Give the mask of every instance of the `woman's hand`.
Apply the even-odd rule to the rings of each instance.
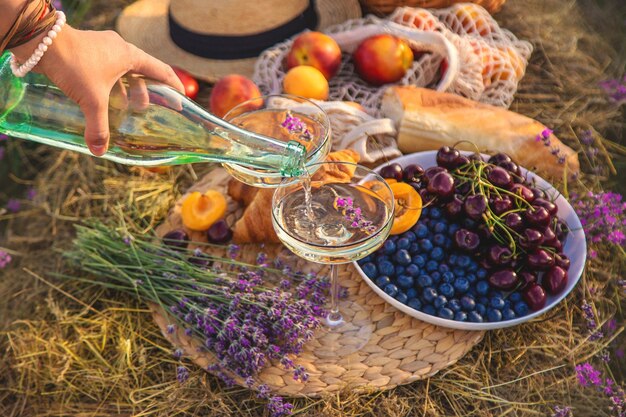
[[[171,67],[125,41],[114,31],[81,31],[66,25],[59,34],[34,70],[45,75],[72,99],[78,103],[85,116],[86,121],[85,138],[86,143],[93,154],[99,156],[106,152],[110,136],[108,115],[109,95],[119,78],[129,72],[138,73],[167,84],[183,92],[185,88]],[[12,51],[21,63],[33,53],[41,39],[39,37]]]

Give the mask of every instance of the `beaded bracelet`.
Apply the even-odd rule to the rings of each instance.
[[[57,11],[56,14],[57,19],[54,25],[41,42],[30,57],[20,66],[16,58],[13,54],[10,62],[11,69],[14,75],[19,78],[23,77],[37,65],[62,28],[65,24],[66,20],[65,14],[61,11]]]

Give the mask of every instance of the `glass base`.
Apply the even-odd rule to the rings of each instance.
[[[374,330],[374,325],[370,319],[370,312],[366,310],[357,303],[349,300],[344,300],[339,303],[340,317],[333,317],[329,314],[323,323],[323,327],[319,331],[318,341],[320,346],[316,347],[316,356],[321,357],[329,358],[336,357],[343,357],[360,350],[369,342]]]

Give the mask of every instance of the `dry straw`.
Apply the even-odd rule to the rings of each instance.
[[[63,284],[48,275],[53,271],[65,272],[61,254],[72,240],[74,223],[88,217],[111,220],[119,205],[139,223],[137,232],[158,223],[182,191],[198,178],[190,168],[181,168],[163,176],[141,174],[41,147],[33,166],[41,171],[34,182],[40,194],[34,203],[18,213],[0,215],[7,234],[4,244],[24,255],[15,259],[11,269],[0,271],[0,323],[0,415],[8,417],[107,416],[262,416],[264,407],[248,389],[229,389],[204,371],[189,366],[192,377],[182,386],[176,382],[176,363],[171,357],[169,343],[164,339],[146,307],[97,287]],[[591,359],[614,341],[623,343],[621,323],[612,337],[590,342],[580,307],[583,297],[594,304],[601,325],[615,314],[623,318],[624,300],[614,293],[611,283],[624,273],[624,261],[608,254],[599,261],[591,262],[577,289],[559,307],[537,321],[514,328],[491,332],[460,361],[431,378],[384,392],[357,394],[346,392],[317,400],[296,399],[297,416],[434,416],[549,415],[552,405],[572,405],[576,416],[607,416],[607,401],[594,390],[578,386],[573,366]],[[596,83],[612,74],[610,68],[623,68],[623,62],[612,63],[613,53],[586,27],[585,18],[573,1],[551,0],[510,0],[496,18],[520,37],[533,40],[536,49],[512,109],[539,119],[577,149],[579,132],[592,126],[599,132],[619,132],[625,125],[619,109],[608,102]],[[116,10],[106,2],[98,2],[89,21],[94,26],[110,25]],[[602,138],[607,158],[624,161],[624,149]],[[624,380],[624,369],[613,365],[614,377]],[[595,187],[596,181],[587,175],[586,184]],[[614,30],[624,30],[620,20]]]

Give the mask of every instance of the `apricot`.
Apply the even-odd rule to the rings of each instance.
[[[454,13],[459,20],[463,28],[456,33],[460,32],[463,34],[477,34],[481,36],[486,36],[492,32],[492,26],[489,14],[482,7],[472,3],[464,3],[454,6]]]
[[[203,194],[199,192],[193,192],[186,197],[182,204],[181,213],[183,224],[189,229],[196,231],[204,231],[210,228],[213,224],[225,215],[227,203],[223,194],[215,190],[208,190]]]
[[[328,82],[322,73],[314,67],[301,65],[294,67],[287,72],[283,80],[283,89],[285,93],[312,99],[325,100],[328,98],[329,90]]]
[[[420,195],[412,186],[407,183],[401,182],[389,183],[389,185],[394,195],[395,205],[394,221],[390,233],[394,235],[403,233],[407,231],[416,224],[421,214],[422,208],[422,200]]]

